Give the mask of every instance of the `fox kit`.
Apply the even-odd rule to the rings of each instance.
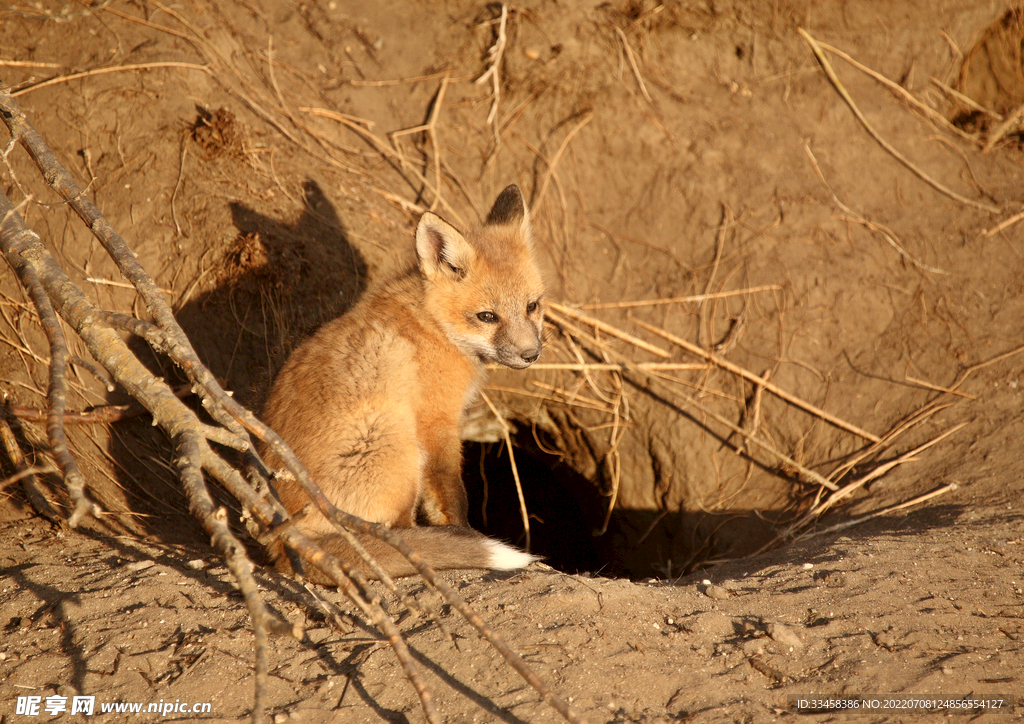
[[[326,325],[291,355],[274,383],[263,418],[288,443],[326,495],[338,508],[361,518],[390,525],[435,568],[490,568],[506,570],[522,567],[536,558],[468,528],[467,495],[462,479],[461,417],[477,396],[484,377],[484,362],[496,362],[521,370],[536,361],[541,352],[543,282],[533,254],[528,215],[518,186],[510,185],[498,196],[483,226],[465,236],[432,212],[423,213],[415,234],[418,265],[367,295],[347,313]],[[361,561],[322,515],[314,513],[295,524],[324,549],[365,570]],[[400,553],[378,540],[359,540],[392,576],[410,575],[416,571]],[[274,489],[289,514],[301,509],[309,500],[296,481],[274,480]],[[277,542],[271,550],[279,568],[290,573],[295,563]],[[314,581],[329,582],[311,568],[304,573]],[[280,461],[267,451],[267,463],[280,467]]]

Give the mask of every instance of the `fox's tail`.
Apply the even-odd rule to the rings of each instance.
[[[471,528],[458,526],[422,526],[392,529],[434,569],[481,568],[499,570],[511,570],[526,566],[539,558],[502,542],[488,537]],[[390,576],[397,577],[417,574],[417,570],[399,551],[379,539],[357,534],[359,542]],[[301,573],[307,581],[328,585],[335,585],[320,570],[299,559],[293,552],[286,551],[278,540],[270,549],[278,570],[287,574]],[[344,560],[369,578],[377,577],[369,567],[344,539],[337,535],[311,536],[316,544],[327,553]]]

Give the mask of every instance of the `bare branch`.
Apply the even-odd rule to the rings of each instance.
[[[0,194],[0,249],[21,278],[36,286],[47,303],[40,308],[49,310],[49,299],[59,300],[58,310],[85,343],[91,354],[109,370],[116,382],[146,407],[160,426],[174,439],[193,439],[205,432],[194,413],[181,402],[165,382],[152,376],[113,329],[101,323],[103,318],[68,277],[34,234],[28,229],[5,195]],[[256,593],[255,583],[251,581],[251,565],[236,539],[224,536],[219,523],[206,509],[201,472],[196,473],[195,463],[189,461],[181,471],[192,506],[213,537],[213,542],[221,551],[235,575],[252,614],[257,641],[256,646],[257,667],[256,696],[252,718],[257,724],[264,720],[263,692],[265,688],[265,640],[268,623],[267,617],[246,592]],[[78,509],[80,500],[86,500],[83,489],[78,499],[69,481],[68,486]],[[274,630],[285,630],[278,625]]]
[[[154,421],[179,448],[178,464],[192,511],[201,520],[235,576],[253,619],[256,636],[257,677],[253,721],[262,721],[264,714],[266,633],[299,633],[267,612],[259,597],[244,550],[227,528],[222,509],[214,508],[202,476],[206,470],[236,497],[260,525],[311,564],[325,572],[385,635],[416,692],[429,722],[440,722],[431,696],[398,629],[369,590],[364,576],[347,562],[328,555],[291,526],[283,511],[262,485],[258,494],[239,472],[212,451],[210,440],[245,452],[248,459],[263,467],[251,448],[251,434],[275,452],[321,510],[347,538],[350,531],[379,538],[398,549],[418,570],[548,702],[570,721],[577,721],[567,702],[557,696],[399,536],[382,525],[370,523],[340,511],[325,497],[287,445],[249,411],[236,402],[200,361],[157,286],[122,239],[80,189],[25,118],[6,90],[0,85],[0,112],[14,139],[23,142],[48,182],[87,224],[146,303],[155,324],[95,308],[23,222],[7,198],[0,195],[0,248],[10,262],[49,304],[76,331],[94,358],[109,371],[114,381],[153,415]],[[203,424],[162,379],[154,378],[127,346],[116,330],[125,330],[146,340],[158,352],[167,356],[182,369],[202,396],[203,406],[225,430]],[[60,370],[68,364],[54,355]]]
[[[265,720],[265,705],[268,676],[266,649],[269,627],[301,638],[304,631],[297,625],[290,627],[272,616],[267,610],[258,592],[258,588],[252,576],[252,564],[248,559],[240,542],[228,530],[226,510],[222,507],[216,508],[204,482],[201,461],[203,440],[195,433],[183,433],[178,440],[179,455],[178,466],[192,512],[199,518],[210,537],[212,544],[221,553],[237,582],[253,621],[255,640],[256,676],[252,722],[260,724]]]
[[[103,511],[85,495],[85,479],[68,448],[63,419],[66,402],[66,373],[70,356],[64,335],[39,276],[31,260],[35,247],[39,244],[37,235],[25,226],[19,213],[5,195],[0,195],[0,246],[32,299],[49,342],[51,355],[48,399],[47,432],[51,450],[60,468],[74,507],[67,523],[74,528],[87,514],[99,515]]]
[[[327,574],[338,586],[386,636],[404,672],[418,694],[425,715],[430,722],[440,722],[435,706],[408,648],[394,622],[379,605],[379,597],[366,595],[366,581],[360,572],[351,568],[348,563],[325,553],[284,519],[284,511],[272,497],[272,504],[259,497],[238,471],[228,465],[202,442],[202,458],[204,467],[236,497],[264,528],[270,530],[305,560]]]
[[[340,510],[328,499],[310,477],[295,455],[279,436],[249,413],[250,420],[245,420],[246,428],[280,458],[324,516],[339,528],[345,528],[376,537],[397,549],[416,569],[423,578],[440,592],[444,597],[502,656],[542,697],[568,721],[577,722],[578,718],[567,702],[552,691],[527,665],[482,619],[423,559],[421,555],[410,547],[396,532],[381,524],[369,522]],[[311,563],[329,572],[315,560],[309,559]],[[288,542],[283,534],[281,540]]]
[[[20,480],[27,496],[34,509],[50,521],[58,522],[59,518],[39,488],[36,475],[42,469],[30,467],[25,459],[14,433],[7,420],[6,406],[0,406],[0,442],[14,467],[18,472],[12,477],[0,482],[0,490],[4,489],[7,485]]]

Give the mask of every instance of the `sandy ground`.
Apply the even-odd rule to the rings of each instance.
[[[919,117],[881,85],[831,54],[840,81],[877,133],[964,203],[928,185],[874,142],[825,76],[798,27],[891,79],[968,134],[992,132],[993,118],[952,102],[933,77],[1004,115],[1024,103],[1019,67],[1021,18],[995,2],[805,3],[526,3],[509,7],[496,109],[487,53],[499,37],[500,6],[447,3],[152,3],[5,5],[0,11],[0,75],[39,131],[165,288],[201,356],[243,403],[259,409],[274,372],[297,341],[412,258],[412,228],[426,207],[461,225],[473,223],[505,184],[517,181],[528,196],[554,301],[595,304],[738,291],[709,301],[587,311],[666,350],[672,362],[696,362],[639,321],[685,338],[880,437],[924,410],[928,415],[850,473],[859,475],[963,423],[963,427],[803,527],[797,540],[752,556],[810,509],[819,489],[785,463],[735,454],[736,440],[697,411],[679,409],[612,374],[589,381],[567,372],[494,375],[491,391],[518,424],[536,547],[561,571],[539,564],[513,575],[453,571],[444,575],[587,722],[929,720],[944,716],[1012,721],[1011,702],[1024,694],[1024,556],[1022,431],[1024,223],[987,233],[1020,210],[1021,138],[1013,134],[989,152],[933,117]],[[93,696],[99,721],[238,720],[252,706],[253,638],[243,601],[187,510],[166,440],[143,419],[74,427],[71,442],[107,518],[71,532],[35,516],[18,486],[4,487],[0,511],[0,722],[88,718],[44,711],[49,697]],[[307,629],[306,640],[272,639],[269,708],[274,722],[423,721],[419,703],[384,640],[336,591],[286,580],[260,566],[256,574],[273,609]],[[444,603],[411,579],[403,587],[438,608],[452,639],[387,596],[446,721],[555,721],[560,718]],[[22,152],[13,152],[3,185],[30,223],[97,303],[129,313],[140,305],[92,237],[47,191]],[[12,406],[42,407],[48,349],[26,298],[10,272],[0,277],[0,386]],[[865,440],[766,394],[756,434],[811,470],[827,475],[864,446]],[[755,387],[721,369],[676,371],[669,382],[739,423],[756,395]],[[514,495],[500,476],[508,461],[493,447],[467,448],[467,481],[483,468],[493,490],[487,521],[498,534],[522,541]],[[74,408],[124,401],[76,366]],[[113,702],[178,703],[167,715],[99,712]],[[43,426],[25,421],[17,428],[23,445],[43,465]],[[856,710],[796,712],[800,699],[854,702]],[[871,514],[954,483],[958,486],[927,502],[878,516]],[[574,361],[553,330],[544,361]],[[663,359],[617,341],[611,348],[639,363]],[[40,696],[40,716],[18,715],[18,697]],[[155,373],[175,379],[167,362],[138,348]],[[58,480],[46,478],[47,496],[59,510],[66,502]],[[208,713],[182,713],[182,703],[210,703]],[[615,509],[602,536],[600,530],[614,490]],[[970,712],[937,710],[966,700]]]

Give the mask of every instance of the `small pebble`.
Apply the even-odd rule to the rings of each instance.
[[[138,572],[146,569],[155,565],[155,562],[151,560],[145,561],[140,561],[130,564],[125,567],[128,571],[134,572]]]
[[[878,633],[874,638],[874,640],[877,645],[887,649],[892,649],[896,644],[896,639],[891,633],[887,632]]]
[[[769,623],[765,630],[772,639],[781,644],[795,648],[802,648],[804,643],[794,629],[786,625],[778,623]]]
[[[713,584],[709,584],[704,591],[708,597],[718,600],[728,600],[731,596],[730,592],[726,589],[720,586]]]

